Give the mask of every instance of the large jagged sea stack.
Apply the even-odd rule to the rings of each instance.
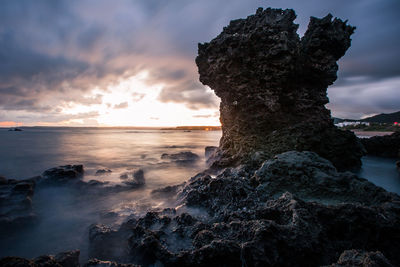
[[[327,88],[337,79],[338,61],[351,45],[351,36],[355,28],[340,20],[329,15],[321,19],[312,17],[304,37],[300,38],[297,33],[298,25],[293,23],[296,17],[294,10],[270,9],[259,8],[255,14],[243,19],[231,21],[221,34],[209,43],[200,44],[196,60],[202,84],[210,86],[221,99],[220,116],[223,133],[219,149],[215,155],[217,166],[230,166],[242,163],[257,162],[289,150],[313,151],[330,160],[339,169],[347,169],[361,166],[360,158],[363,154],[363,148],[353,133],[337,129],[334,125],[329,111],[324,106],[328,103]]]

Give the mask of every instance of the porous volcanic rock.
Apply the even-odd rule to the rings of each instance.
[[[32,198],[34,193],[35,183],[34,179],[23,180],[19,180],[7,179],[3,177],[0,180],[0,233],[5,233],[13,229],[17,229],[22,226],[32,223],[36,218],[32,208]]]
[[[347,267],[351,266],[356,267],[394,267],[386,258],[382,253],[378,251],[374,252],[367,252],[359,250],[347,250],[342,253],[337,263],[324,267]]]
[[[376,136],[369,138],[362,138],[360,139],[366,150],[368,155],[384,157],[400,158],[400,131],[396,131],[396,132],[390,135],[382,136]]]
[[[0,266],[5,267],[51,267],[80,267],[79,260],[80,250],[75,250],[73,251],[69,251],[60,253],[56,255],[46,255],[40,256],[31,260],[18,257],[5,257],[0,260]]]
[[[82,177],[84,172],[84,170],[83,165],[65,165],[63,166],[55,167],[47,170],[43,172],[42,177],[41,183],[52,184],[64,184]]]
[[[145,216],[125,222],[120,228],[115,230],[101,225],[93,226],[90,232],[90,256],[104,260],[110,260],[151,266],[159,262],[166,266],[316,266],[327,265],[337,262],[343,251],[354,249],[366,251],[380,251],[393,265],[400,264],[400,258],[397,249],[400,245],[400,197],[348,172],[338,172],[331,162],[320,157],[315,152],[306,152],[290,151],[265,161],[259,169],[253,170],[247,166],[227,169],[215,177],[202,173],[193,177],[186,183],[177,187],[178,193],[176,199],[179,208],[148,212]]]
[[[333,162],[338,169],[347,169],[361,166],[360,158],[363,154],[363,148],[353,133],[340,130],[334,126],[330,113],[325,107],[328,102],[327,89],[337,78],[336,74],[338,69],[337,60],[343,56],[352,43],[350,38],[355,28],[336,18],[332,19],[330,14],[321,19],[312,17],[304,37],[300,38],[297,33],[298,26],[293,22],[296,17],[294,10],[266,9],[259,8],[255,14],[243,19],[233,20],[223,30],[221,34],[209,43],[199,44],[196,62],[202,83],[209,86],[221,98],[220,113],[223,135],[221,139],[219,152],[215,159],[215,166],[230,166],[245,162],[259,163],[266,159],[283,152],[292,150],[305,151],[313,151]]]

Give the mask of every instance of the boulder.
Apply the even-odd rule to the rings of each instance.
[[[71,181],[75,181],[83,176],[84,171],[83,166],[84,165],[63,165],[65,166],[61,166],[49,169],[43,172],[42,177],[43,175],[43,181],[42,179],[41,183],[53,184],[64,184]]]
[[[360,250],[346,250],[341,254],[337,263],[324,267],[345,267],[349,266],[362,267],[370,267],[374,266],[379,267],[394,267],[386,258],[382,253],[378,251],[374,252],[367,252]]]
[[[193,164],[201,158],[196,154],[192,152],[188,151],[183,151],[185,152],[181,152],[172,154],[164,153],[161,155],[161,159],[168,160],[181,165],[192,164]]]
[[[264,160],[282,152],[294,150],[301,151],[313,151],[330,160],[338,169],[348,169],[361,166],[361,157],[365,151],[353,132],[340,130],[334,126],[330,112],[325,106],[329,101],[327,95],[327,87],[335,82],[338,68],[337,62],[351,45],[351,37],[355,28],[329,14],[321,19],[312,17],[305,35],[301,38],[297,34],[298,25],[294,24],[296,16],[294,10],[266,9],[259,8],[255,14],[243,19],[234,20],[214,39],[210,43],[199,44],[196,62],[202,83],[208,86],[221,98],[220,115],[223,135],[220,141],[219,154],[214,157],[214,165],[218,167],[233,166],[250,162],[254,164],[256,158],[259,164]]]
[[[128,178],[128,173],[122,174],[119,179],[126,180],[122,182],[131,187],[140,187],[144,185],[145,185],[145,180],[144,171],[143,169],[139,169],[131,173],[130,173],[133,179],[131,180],[127,180]]]
[[[343,251],[354,249],[382,252],[392,264],[399,265],[400,259],[397,250],[400,238],[400,196],[386,191],[361,178],[349,173],[338,172],[332,163],[313,152],[288,151],[264,162],[259,169],[255,170],[245,165],[240,167],[227,169],[215,177],[202,173],[193,177],[186,183],[173,188],[178,194],[175,199],[179,208],[148,212],[145,216],[125,222],[118,230],[99,227],[100,231],[96,231],[96,238],[91,237],[91,257],[123,262],[127,259],[132,263],[147,266],[160,263],[166,266],[316,266],[327,265],[337,261]],[[114,248],[119,248],[117,254]]]
[[[35,182],[32,180],[7,180],[6,178],[2,178],[0,185],[0,232],[7,232],[13,229],[17,229],[23,225],[30,224],[34,222],[36,218],[32,208],[32,199],[34,192],[35,186]]]
[[[78,249],[74,251],[63,252],[56,255],[44,255],[30,260],[18,257],[7,257],[0,259],[0,266],[9,267],[68,267],[80,267],[79,260],[79,255],[80,253]]]
[[[360,139],[366,150],[368,155],[378,156],[383,157],[400,158],[400,131],[397,131],[390,135],[380,136],[376,136],[368,138],[362,138]]]
[[[205,149],[205,156],[207,160],[218,148],[219,147],[211,146],[206,146]]]
[[[86,267],[140,267],[139,265],[129,264],[118,263],[110,261],[103,261],[96,259],[91,259],[83,266]]]
[[[98,176],[99,176],[112,173],[113,172],[109,169],[100,169],[96,171],[95,175]]]

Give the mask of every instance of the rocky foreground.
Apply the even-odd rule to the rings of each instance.
[[[400,266],[400,196],[389,192],[349,172],[340,171],[359,166],[361,157],[366,151],[354,134],[334,128],[329,112],[324,106],[328,101],[325,88],[336,80],[337,61],[350,46],[350,36],[355,29],[330,15],[322,19],[312,18],[305,36],[300,39],[296,32],[294,10],[258,9],[256,14],[245,19],[232,21],[219,36],[208,44],[199,45],[199,55],[196,60],[202,82],[210,86],[222,100],[220,109],[223,134],[219,149],[209,147],[205,150],[212,168],[196,175],[183,184],[154,190],[151,196],[175,201],[175,207],[148,212],[145,216],[128,220],[117,229],[95,223],[88,230],[90,260],[83,266],[341,266]],[[79,251],[53,256],[44,256],[30,260],[12,257],[0,259],[0,266],[78,266]],[[82,190],[89,190],[90,185],[79,181],[79,167],[71,167],[45,172],[43,181],[70,184],[70,180],[78,178],[74,184],[81,186]],[[17,206],[29,200],[30,184],[4,180],[5,187],[17,192],[19,187],[26,188],[18,197]],[[188,164],[198,158],[187,153],[176,155],[166,154],[161,157],[181,164]],[[135,176],[140,182],[142,176],[140,172]]]

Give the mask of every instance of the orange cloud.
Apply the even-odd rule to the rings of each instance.
[[[15,126],[17,123],[13,121],[0,121],[0,127],[8,127]]]

